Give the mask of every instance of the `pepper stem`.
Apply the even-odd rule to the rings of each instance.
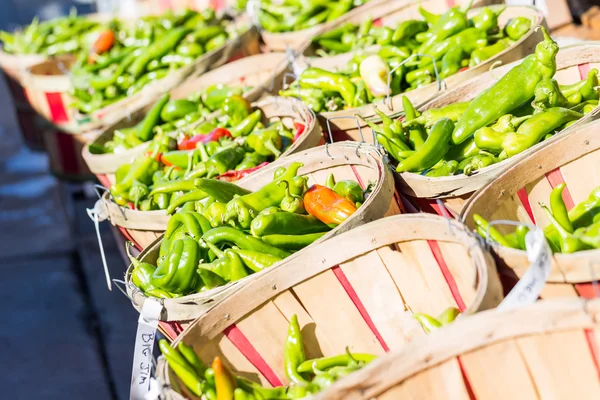
[[[263,143],[264,147],[266,148],[274,154],[276,158],[279,158],[281,154],[281,152],[275,145],[272,141],[273,140],[268,140]]]
[[[133,242],[129,241],[127,241],[125,245],[127,255],[130,260],[130,261],[134,267],[135,268],[136,268],[140,265],[140,261],[133,257],[130,251],[130,247],[134,246]]]

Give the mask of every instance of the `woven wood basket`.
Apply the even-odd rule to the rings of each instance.
[[[177,87],[170,91],[172,99],[185,98],[211,85],[220,83],[240,87],[249,86],[253,89],[244,94],[245,98],[252,102],[257,100],[264,94],[274,87],[278,87],[287,68],[285,53],[269,53],[256,55],[240,59],[203,74],[189,78]],[[149,144],[145,143],[134,148],[115,154],[91,154],[87,145],[83,150],[82,156],[92,172],[96,174],[113,174],[118,167],[143,153]],[[119,121],[103,130],[93,143],[102,145],[113,138],[115,130],[133,126],[143,119],[154,103],[144,99],[139,108]]]
[[[322,242],[341,233],[358,227],[368,222],[381,218],[387,213],[396,213],[397,211],[392,202],[393,190],[393,182],[391,173],[385,165],[382,155],[375,147],[368,145],[359,146],[355,143],[347,142],[328,146],[329,156],[324,147],[315,148],[282,159],[246,178],[238,183],[243,187],[252,190],[258,189],[271,181],[275,170],[280,167],[299,161],[305,164],[298,173],[309,177],[309,186],[315,183],[323,184],[328,175],[333,173],[337,180],[355,179],[365,188],[369,182],[377,182],[369,198],[353,215],[318,241]],[[200,316],[221,299],[240,288],[275,269],[288,270],[287,265],[295,260],[303,265],[311,253],[311,249],[316,248],[316,243],[298,252],[272,267],[243,279],[205,293],[191,295],[176,299],[165,299],[162,320],[167,321],[190,321]],[[162,235],[141,254],[141,260],[154,263],[158,257],[158,253],[162,239]],[[146,298],[130,284],[127,289],[135,307],[140,311]],[[130,283],[130,274],[132,270],[131,265],[126,276],[126,281]]]
[[[459,224],[440,217],[427,214],[388,217],[368,224],[324,242],[289,261],[284,268],[272,269],[219,303],[189,326],[175,341],[191,345],[207,364],[217,355],[237,374],[269,386],[287,384],[283,366],[284,344],[290,317],[297,313],[302,330],[303,340],[308,358],[343,354],[347,345],[351,351],[379,355],[405,348],[425,334],[412,313],[423,312],[436,315],[449,306],[459,307],[465,315],[494,307],[502,300],[502,292],[491,255],[483,249],[473,237],[460,230]],[[187,397],[193,398],[182,386],[166,365],[162,364],[156,371],[159,378]],[[174,400],[178,394],[170,391]]]
[[[321,140],[321,130],[312,111],[298,100],[294,99],[275,97],[270,97],[254,104],[261,109],[265,117],[270,120],[275,119],[281,119],[286,125],[292,125],[294,121],[302,123],[306,126],[304,134],[281,156],[280,160],[292,154],[313,148],[318,145]],[[108,212],[108,217],[112,224],[126,229],[132,239],[140,248],[144,248],[150,244],[165,230],[170,217],[164,210],[150,211],[141,211],[119,206],[111,200],[108,192],[101,198]],[[272,175],[262,175],[257,171],[237,183],[241,186],[253,190],[258,189],[272,179]],[[102,180],[109,185],[114,184],[114,175],[105,175]],[[269,165],[265,170],[274,171]]]
[[[421,209],[427,208],[433,203],[436,212],[441,213],[440,208],[435,205],[436,199],[440,199],[453,214],[458,214],[471,194],[491,181],[500,174],[544,145],[568,136],[582,126],[595,119],[600,112],[600,106],[591,113],[586,115],[574,125],[556,134],[550,139],[504,161],[477,171],[471,176],[461,175],[433,178],[414,173],[401,173],[398,180],[399,189],[402,193],[415,198]],[[586,78],[589,70],[593,68],[600,68],[600,42],[587,42],[577,45],[561,48],[557,55],[557,72],[555,77],[560,84],[569,84]],[[482,91],[490,87],[517,63],[513,63],[490,71],[470,80],[421,107],[420,111],[432,108],[436,108],[457,102],[467,101],[472,99]]]
[[[237,58],[258,53],[258,34],[254,28],[250,27],[237,37],[228,41],[224,46],[207,53],[189,65],[172,72],[167,76],[145,87],[133,96],[126,98],[87,115],[80,114],[69,106],[71,99],[69,92],[72,87],[71,77],[64,73],[65,69],[60,60],[50,60],[31,67],[22,75],[22,83],[26,90],[33,108],[53,123],[59,126],[62,130],[72,134],[79,134],[99,129],[107,125],[115,123],[131,114],[141,106],[153,101],[157,97],[179,85],[192,74],[198,74],[226,63],[230,58]],[[236,26],[249,26],[249,22],[245,17],[235,22]]]
[[[536,225],[543,228],[549,223],[539,203],[549,204],[549,196],[552,188],[563,182],[567,185],[563,197],[568,209],[588,198],[590,192],[600,184],[600,174],[597,167],[600,162],[600,120],[576,129],[572,134],[563,136],[541,148],[505,172],[490,184],[477,191],[465,206],[460,218],[468,227],[473,228],[473,215],[477,213],[489,220],[510,220]],[[593,292],[591,284],[581,284],[600,279],[600,268],[599,264],[600,250],[589,250],[568,254],[553,254],[551,270],[548,280],[553,285],[548,285],[542,297],[582,295],[588,298]],[[496,245],[493,248],[501,265],[506,266],[513,270],[517,276],[521,276],[528,267],[526,252]],[[494,227],[505,233],[513,231],[514,226],[498,225]]]
[[[471,399],[488,400],[511,399],[600,399],[600,371],[598,347],[600,343],[600,300],[563,299],[542,301],[522,308],[504,311],[491,310],[459,320],[445,328],[418,339],[396,352],[373,362],[368,366],[336,383],[327,390],[313,397],[315,400],[420,399]]]
[[[543,39],[541,31],[536,31],[532,29],[509,48],[473,68],[469,68],[445,79],[443,84],[437,81],[418,89],[390,97],[388,101],[376,104],[371,104],[360,107],[332,112],[324,112],[319,114],[320,121],[325,128],[327,118],[337,118],[330,122],[341,140],[353,139],[359,141],[358,123],[362,129],[369,128],[365,122],[351,118],[358,113],[366,119],[377,123],[381,121],[374,111],[374,105],[389,116],[400,116],[403,111],[401,100],[403,96],[407,96],[416,107],[422,106],[433,98],[446,98],[443,88],[450,89],[462,87],[462,83],[477,75],[490,76],[484,73],[493,65],[504,65],[520,59],[532,53],[537,43]],[[535,25],[545,25],[545,21],[540,11],[534,7],[520,6],[508,6],[504,12],[499,16],[499,25],[504,26],[511,17],[524,16],[533,20]],[[344,67],[353,56],[353,52],[335,56],[323,58],[312,58],[304,60],[310,65],[332,71]],[[401,20],[416,17],[415,12],[418,16],[418,4],[414,4],[398,12],[396,16]],[[468,15],[475,14],[480,10],[472,9]]]

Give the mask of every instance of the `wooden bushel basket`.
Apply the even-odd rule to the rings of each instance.
[[[478,241],[464,231],[457,222],[427,214],[388,217],[362,226],[308,249],[303,255],[289,260],[284,268],[272,269],[226,298],[188,327],[173,345],[182,342],[193,347],[205,363],[210,363],[217,354],[234,373],[269,386],[287,384],[283,366],[284,344],[291,315],[297,314],[308,359],[343,354],[347,346],[353,352],[380,355],[401,349],[426,333],[412,314],[421,312],[437,315],[449,306],[459,307],[466,315],[497,306],[503,297],[492,256],[480,246]],[[185,396],[194,399],[164,363],[157,368],[158,377]],[[170,391],[171,399],[179,398],[177,393]]]
[[[337,382],[325,391],[313,396],[314,400],[347,400],[446,399],[468,399],[489,400],[514,399],[600,399],[599,361],[600,331],[600,300],[563,299],[542,301],[520,308],[503,311],[491,310],[465,318],[461,318],[448,326],[416,340],[398,351],[374,361],[369,365]]]
[[[256,101],[264,94],[280,84],[287,67],[286,57],[284,53],[269,53],[256,55],[240,59],[203,74],[189,78],[177,87],[170,91],[172,99],[185,98],[211,85],[220,83],[238,87],[253,87],[250,91],[244,93],[244,97],[251,102]],[[136,157],[144,152],[149,143],[145,143],[136,147],[119,153],[99,154],[91,154],[88,146],[84,147],[82,155],[91,171],[95,174],[113,174],[122,165],[129,162]],[[154,103],[144,99],[143,105],[129,115],[102,131],[95,140],[93,144],[103,145],[108,141],[112,140],[115,130],[133,126],[143,119]]]
[[[64,74],[64,67],[58,64],[62,61],[52,60],[47,61],[38,66],[32,66],[23,75],[22,80],[34,108],[47,118],[68,133],[77,134],[99,129],[107,125],[115,123],[131,114],[142,106],[154,101],[158,96],[172,89],[180,84],[192,74],[198,74],[219,66],[225,63],[234,56],[245,56],[259,53],[258,35],[254,27],[250,27],[238,36],[227,41],[225,45],[203,55],[189,65],[169,73],[166,77],[148,85],[135,94],[87,115],[80,114],[69,106],[71,99],[69,92],[72,87],[71,76]],[[238,27],[249,26],[249,22],[245,17],[234,22]],[[56,110],[50,113],[46,110]],[[46,75],[49,71],[53,75]],[[59,116],[56,120],[55,113]]]
[[[283,153],[279,160],[239,181],[237,184],[250,190],[256,190],[272,179],[272,164],[283,165],[277,162],[284,158],[288,160],[286,156],[318,146],[322,137],[320,127],[313,112],[301,102],[295,99],[276,97],[268,97],[253,105],[262,110],[265,118],[269,120],[279,119],[292,128],[294,121],[305,125],[305,133]],[[112,224],[126,229],[131,238],[140,248],[144,248],[152,243],[166,228],[170,217],[164,210],[148,211],[133,210],[118,205],[110,199],[108,191],[102,199],[107,209],[110,220]],[[103,177],[103,184],[114,184],[114,175],[111,174]],[[262,170],[271,170],[271,176],[261,175]],[[212,114],[209,118],[215,117],[219,114]]]
[[[368,222],[381,218],[390,210],[396,212],[392,201],[394,185],[391,173],[385,164],[381,153],[373,146],[367,144],[360,146],[356,143],[346,142],[328,146],[326,151],[325,146],[308,150],[279,160],[240,181],[239,185],[250,190],[257,190],[273,179],[274,172],[277,168],[289,166],[292,162],[301,162],[305,165],[299,170],[299,174],[309,177],[309,186],[315,183],[323,184],[329,174],[333,173],[336,180],[355,179],[365,188],[370,182],[376,183],[371,194],[362,206],[349,218],[312,245],[294,254],[272,267],[243,279],[204,293],[196,294],[174,299],[164,299],[163,321],[190,321],[200,316],[221,299],[238,289],[275,269],[288,270],[287,264],[295,260],[304,265],[306,259],[316,245],[343,232],[356,228]],[[140,260],[152,263],[157,261],[162,236],[140,254]],[[127,291],[135,307],[140,311],[146,297],[131,284],[127,284]],[[130,283],[130,274],[132,270],[131,265],[126,274],[126,281]]]
[[[402,97],[406,95],[417,108],[437,96],[435,103],[438,99],[447,98],[446,89],[460,88],[462,83],[474,77],[482,74],[488,78],[482,78],[490,81],[490,75],[485,73],[494,65],[504,65],[520,59],[532,53],[536,46],[543,38],[541,31],[536,31],[532,28],[529,32],[508,48],[478,65],[464,70],[448,77],[441,81],[435,81],[426,86],[390,97],[388,100],[375,104],[370,104],[360,107],[332,112],[323,112],[318,115],[323,125],[327,118],[343,116],[353,116],[358,113],[367,120],[379,123],[381,120],[374,111],[374,106],[378,106],[379,110],[390,116],[400,116],[403,112]],[[536,25],[545,25],[545,21],[541,12],[534,7],[522,6],[508,6],[504,12],[499,16],[499,25],[503,27],[509,19],[518,16],[523,16],[533,20],[532,27]],[[346,53],[337,56],[322,58],[312,58],[308,60],[311,66],[322,68],[329,70],[335,70],[345,66],[353,57],[354,53]],[[347,136],[358,141],[358,135],[356,123],[349,119],[337,119],[334,124],[335,130],[340,131],[344,141]],[[398,21],[418,17],[418,5],[416,3],[398,12],[394,19]],[[481,9],[471,9],[467,15],[475,15]],[[366,123],[360,121],[361,127],[368,128]],[[425,4],[436,4],[441,0],[430,0],[434,2]],[[437,12],[431,5],[427,8]],[[490,6],[494,8],[501,6]]]
[[[600,121],[577,128],[572,134],[563,136],[534,152],[528,157],[506,171],[490,184],[477,191],[465,206],[460,219],[470,228],[474,227],[473,216],[476,212],[489,221],[500,220],[509,220],[531,224],[544,228],[549,223],[538,202],[548,203],[552,188],[563,182],[567,185],[563,197],[568,209],[588,198],[590,192],[600,184],[600,173],[597,168],[600,163]],[[580,283],[600,280],[600,250],[587,250],[569,254],[554,254],[552,258],[551,270],[547,281],[552,284],[547,285],[541,297],[582,295],[588,297],[593,292],[590,284],[580,285]],[[525,251],[494,245],[493,249],[497,256],[499,263],[510,268],[520,277],[525,272],[529,265]],[[515,226],[499,225],[494,226],[503,233],[513,232]]]
[[[437,199],[441,199],[453,213],[459,214],[467,199],[476,191],[512,166],[536,151],[539,147],[568,136],[582,126],[594,119],[600,112],[600,107],[597,108],[568,128],[557,133],[548,140],[506,160],[474,172],[471,176],[459,175],[432,178],[415,173],[401,173],[398,180],[400,191],[408,196],[417,198],[417,202],[422,207]],[[593,42],[574,45],[560,49],[556,57],[557,71],[555,78],[560,84],[570,84],[586,78],[589,70],[593,68],[600,68],[600,42]],[[453,103],[471,100],[480,93],[493,85],[501,77],[518,63],[514,63],[490,71],[477,77],[450,91],[423,106],[420,111],[442,107]]]

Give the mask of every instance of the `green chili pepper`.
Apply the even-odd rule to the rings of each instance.
[[[584,243],[577,237],[568,232],[554,216],[550,210],[544,205],[541,206],[550,222],[552,226],[558,234],[559,241],[560,245],[560,251],[563,253],[571,253],[587,249],[589,247]]]
[[[425,110],[420,116],[404,123],[403,126],[408,127],[414,126],[419,124],[429,128],[433,126],[438,121],[443,118],[447,118],[454,122],[458,121],[464,113],[470,107],[470,102],[465,102],[453,103],[444,107]]]
[[[333,189],[339,195],[348,199],[353,203],[362,202],[364,201],[364,195],[363,190],[357,182],[353,180],[344,180],[336,183]]]
[[[407,20],[400,23],[397,27],[393,34],[392,41],[395,43],[403,41],[413,37],[417,34],[428,30],[428,24],[426,21],[412,20]]]
[[[152,182],[152,177],[155,172],[159,170],[160,164],[155,160],[155,156],[151,155],[145,155],[135,160],[132,164],[127,174],[122,180],[111,187],[111,193],[115,196],[122,196],[129,191],[136,180],[143,183],[148,183]]]
[[[472,157],[468,158],[464,160],[458,165],[458,169],[463,171],[464,174],[468,176],[473,174],[473,172],[477,170],[482,169],[497,162],[496,158],[490,155],[484,154],[479,154]]]
[[[303,164],[297,162],[290,164],[287,170],[278,176],[270,183],[264,186],[256,192],[245,195],[233,200],[227,204],[227,211],[224,217],[224,221],[227,222],[237,219],[244,230],[250,228],[250,224],[252,217],[256,215],[265,208],[273,206],[278,206],[286,195],[286,191],[284,187],[280,186],[279,183],[284,180],[290,182],[296,176],[299,169]],[[294,194],[299,195],[304,188],[294,185],[290,185],[290,191]]]
[[[529,228],[524,225],[520,225],[516,228],[515,232],[518,246],[521,250],[526,250],[526,242],[525,238],[527,233],[529,232]]]
[[[558,50],[558,46],[551,38],[544,27],[540,27],[545,39],[537,45],[534,54],[526,57],[521,64],[513,68],[495,84],[475,98],[457,123],[452,136],[453,143],[458,144],[468,139],[478,129],[489,124],[505,114],[509,113],[520,105],[534,96],[535,87],[544,78],[552,78],[556,71],[556,54]]]
[[[266,243],[281,249],[290,250],[299,250],[309,245],[322,238],[328,232],[321,232],[317,233],[308,234],[300,235],[282,235],[278,234],[262,236],[261,239]]]
[[[189,390],[197,396],[201,397],[204,391],[204,386],[203,386],[199,376],[195,373],[194,369],[176,350],[171,347],[165,339],[161,339],[159,342],[159,347],[162,353],[165,357],[170,367],[177,376],[185,385]]]
[[[210,264],[204,263],[199,264],[199,269],[205,269],[210,271],[222,278],[224,281],[229,282],[236,281],[248,276],[248,274],[241,259],[237,253],[229,249],[225,251],[223,256],[217,259]]]
[[[258,237],[267,235],[280,234],[288,235],[293,234],[306,234],[330,231],[329,227],[317,218],[310,215],[305,215],[286,212],[280,212],[268,215],[259,215],[251,222],[251,231],[254,236]]]
[[[417,52],[423,54],[428,54],[432,45],[467,29],[469,25],[469,22],[465,13],[457,8],[451,8],[438,19],[432,26],[427,39],[420,47]]]
[[[257,251],[279,257],[284,258],[290,255],[290,253],[267,244],[261,240],[231,227],[218,227],[212,229],[203,235],[202,239],[207,242],[217,245],[221,243],[230,243],[238,247],[243,250]]]
[[[195,288],[199,277],[196,273],[196,268],[201,257],[201,252],[197,241],[190,238],[184,238],[174,242],[171,250],[163,262],[158,265],[153,275],[152,284],[157,287],[179,294],[187,294]]]
[[[421,325],[425,331],[426,332],[431,332],[438,329],[438,328],[442,327],[442,325],[438,320],[431,316],[426,314],[420,313],[415,313],[413,316]]]
[[[262,118],[262,110],[258,109],[248,115],[234,126],[234,127],[229,129],[229,131],[233,137],[248,136]]]
[[[164,108],[161,109],[160,116],[161,119],[166,122],[171,122],[179,119],[184,117],[188,114],[198,111],[198,105],[194,102],[184,99],[175,99],[165,103]]]
[[[503,150],[502,144],[508,132],[499,132],[490,127],[482,127],[475,132],[474,136],[474,140],[476,145],[479,149],[491,152],[495,154],[500,154]]]
[[[431,25],[432,25],[436,24],[441,17],[442,15],[432,13],[423,8],[423,7],[419,4],[418,11],[426,22]]]
[[[223,181],[201,178],[194,180],[194,186],[208,195],[218,202],[225,203],[232,200],[236,196],[242,196],[251,193],[249,190],[240,187],[233,183]]]
[[[512,40],[518,40],[528,32],[531,28],[532,23],[530,19],[525,17],[516,17],[510,19],[506,25],[504,29],[507,36]]]
[[[348,107],[354,107],[353,103],[356,92],[356,87],[352,81],[343,75],[331,72],[318,68],[310,67],[303,71],[299,79],[300,85],[303,88],[314,88],[337,93],[341,96]]]
[[[447,160],[442,160],[440,164],[435,166],[426,173],[425,176],[432,177],[436,177],[449,176],[453,175],[459,168],[459,163],[455,160],[445,161]]]
[[[552,191],[550,195],[550,206],[552,213],[554,217],[565,230],[570,233],[574,232],[573,226],[569,217],[568,211],[562,196],[563,192],[566,187],[566,183],[561,183],[555,187]]]
[[[469,64],[469,68],[480,64],[484,61],[489,59],[495,56],[501,52],[509,48],[514,42],[507,38],[498,41],[492,45],[490,45],[476,49],[471,53]]]
[[[396,169],[397,172],[410,172],[421,171],[433,167],[437,162],[441,160],[448,151],[450,147],[450,140],[454,126],[453,122],[448,118],[442,118],[434,124],[428,137],[423,145],[412,155],[404,160],[400,161]]]
[[[504,237],[497,229],[490,225],[488,221],[486,221],[483,217],[478,214],[474,214],[473,219],[477,227],[480,228],[483,233],[483,237],[487,240],[491,240],[490,239],[504,247],[510,247],[509,243],[508,243]]]
[[[454,307],[449,307],[443,311],[437,319],[441,324],[443,326],[447,325],[454,321],[459,314],[460,314],[460,310],[458,308]]]
[[[208,178],[223,174],[235,168],[242,160],[244,158],[245,152],[243,148],[236,145],[236,146],[227,148],[214,154],[205,164]]]
[[[284,358],[284,368],[287,378],[293,385],[300,386],[308,386],[308,381],[298,372],[298,368],[306,359],[301,331],[297,317],[294,313],[291,318],[287,338],[285,343]]]
[[[269,127],[265,129],[253,132],[247,137],[247,145],[260,155],[267,156],[275,156],[277,159],[282,153],[282,139],[276,127]]]
[[[553,132],[566,123],[572,121],[582,118],[583,114],[564,108],[556,107],[547,109],[543,112],[536,114],[523,123],[518,129],[516,133],[509,133],[505,138],[502,145],[505,153],[510,157],[520,153],[540,142],[545,135]]]
[[[248,268],[255,272],[259,272],[264,269],[269,267],[282,260],[282,258],[272,255],[268,254],[264,254],[259,252],[237,249],[239,250],[234,250],[235,252],[241,259]]]
[[[304,202],[302,197],[298,195],[294,195],[290,193],[289,186],[289,182],[283,181],[279,184],[284,184],[286,188],[286,193],[283,199],[280,204],[280,209],[285,212],[290,213],[295,213],[302,214],[306,212],[304,206]]]
[[[176,47],[179,42],[191,31],[188,28],[180,27],[171,30],[155,42],[147,49],[143,52],[135,60],[127,69],[136,79],[142,75],[148,63],[154,59],[160,58]]]

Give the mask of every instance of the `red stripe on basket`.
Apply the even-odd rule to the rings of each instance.
[[[390,351],[390,350],[383,338],[379,332],[367,311],[363,304],[359,298],[356,292],[339,266],[334,266],[332,270],[361,315],[369,328],[375,336],[386,353]]]
[[[446,4],[448,8],[450,8],[455,7],[456,3],[455,0],[446,0]]]
[[[119,226],[118,228],[123,236],[125,237],[125,239],[133,243],[137,250],[138,249],[140,251],[144,250],[143,249],[132,237],[125,228]]]
[[[406,214],[407,212],[402,196],[396,191],[398,190],[394,190],[393,196],[394,200],[398,206],[401,214]]]
[[[46,100],[49,108],[51,118],[53,122],[58,123],[63,123],[68,122],[69,118],[63,100],[62,96],[60,92],[51,92],[49,93],[45,93]]]
[[[575,288],[579,296],[586,299],[594,299],[598,297],[597,292],[594,288],[594,284],[590,282],[586,283],[581,283],[575,284]]]
[[[435,241],[429,240],[427,241],[445,279],[458,308],[462,312],[467,308],[465,303],[460,293],[457,285],[455,280],[444,259],[438,243]]]
[[[526,188],[521,188],[517,193],[517,195],[524,208],[533,224],[536,224],[536,220],[531,207],[528,195]]]
[[[598,376],[600,377],[600,353],[596,339],[593,329],[585,329],[586,339],[590,348],[591,353]]]
[[[171,341],[175,340],[179,335],[182,332],[178,331],[174,328],[177,328],[172,324],[173,323],[160,321],[159,324],[164,333],[168,336]]]
[[[73,135],[66,134],[60,131],[55,131],[54,133],[56,136],[57,150],[60,162],[64,172],[69,173],[75,174],[79,172],[79,165],[77,162],[77,158],[75,140]]]
[[[584,63],[579,65],[578,64],[578,69],[580,76],[581,79],[585,79],[591,69],[591,67],[590,63]]]
[[[96,177],[101,184],[106,188],[109,188],[111,185],[107,175],[101,174],[97,175],[96,176]]]
[[[460,357],[457,357],[457,359],[461,372],[462,377],[468,394],[470,399],[472,400],[476,400],[476,397],[474,393],[466,372],[466,371]]]
[[[417,202],[420,209],[423,212],[440,215],[440,216],[444,216],[444,214],[435,199],[417,198]]]
[[[355,166],[353,165],[350,166],[357,180],[357,181],[363,190],[366,188],[362,179],[358,173]]]
[[[224,334],[232,343],[246,358],[267,380],[272,386],[283,386],[283,384],[271,368],[253,346],[247,338],[234,323],[223,331]]]
[[[565,182],[564,178],[559,168],[547,173],[546,177],[553,189],[560,184]],[[574,202],[570,193],[568,187],[565,187],[562,194],[563,199],[568,210],[574,207]]]

